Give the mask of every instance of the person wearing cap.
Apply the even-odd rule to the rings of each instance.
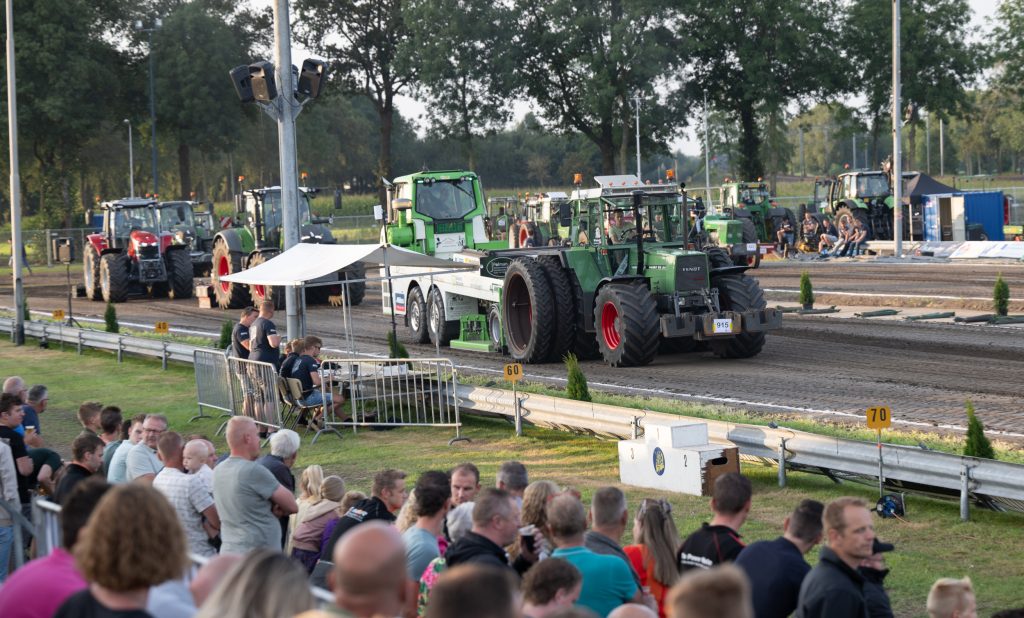
[[[884,553],[893,551],[895,548],[893,544],[880,541],[876,536],[872,548],[872,556],[862,561],[857,571],[865,578],[863,590],[868,609],[869,618],[893,618],[894,614],[892,610],[890,600],[884,588],[884,579],[890,571],[886,566],[885,562]]]

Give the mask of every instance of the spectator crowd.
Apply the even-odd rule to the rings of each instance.
[[[621,488],[601,487],[584,503],[579,492],[544,479],[531,481],[523,463],[505,462],[487,487],[474,463],[412,475],[389,467],[374,474],[367,493],[352,490],[343,478],[313,464],[294,475],[301,442],[297,433],[284,428],[270,435],[268,454],[261,447],[260,429],[250,417],[235,416],[226,425],[227,452],[219,456],[209,438],[172,431],[162,414],[124,416],[119,408],[88,402],[79,407],[80,434],[72,441],[68,463],[44,443],[40,419],[47,406],[47,390],[13,377],[5,381],[0,401],[0,493],[10,509],[0,510],[0,614],[3,618],[84,617],[181,618],[376,616],[415,618],[483,617],[742,618],[870,618],[894,615],[885,589],[886,555],[896,547],[877,538],[868,504],[858,498],[840,497],[827,504],[802,499],[780,523],[780,537],[747,544],[740,531],[756,505],[750,480],[738,473],[723,474],[713,481],[709,521],[680,535],[669,502],[662,497],[637,497],[635,513]],[[15,552],[35,552],[34,541],[15,548],[13,530],[19,516],[31,517],[33,495],[43,495],[60,505],[61,546],[9,573]],[[935,581],[922,608],[933,618],[976,617],[973,585],[967,578]],[[819,559],[813,568],[804,557],[820,545]],[[1024,616],[1024,610],[1006,610],[997,617]]]

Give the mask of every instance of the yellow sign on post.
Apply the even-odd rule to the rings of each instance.
[[[158,334],[165,334],[165,335],[169,333],[169,326],[167,322],[160,321],[155,323],[154,330]]]
[[[522,365],[518,363],[512,363],[504,365],[504,376],[507,381],[514,383],[520,381],[523,377]]]
[[[891,416],[891,409],[887,406],[877,406],[866,409],[866,422],[868,428],[879,430],[885,428],[890,428],[892,419]]]
[[[52,317],[54,320],[61,321],[65,318],[65,313],[62,309],[52,310]]]

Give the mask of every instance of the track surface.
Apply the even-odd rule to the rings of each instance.
[[[1020,395],[1024,366],[1024,328],[785,316],[783,328],[770,334],[763,353],[752,359],[726,362],[706,353],[660,356],[646,368],[612,369],[599,362],[582,362],[592,388],[629,393],[656,395],[758,411],[831,418],[839,422],[860,424],[864,408],[882,403],[891,406],[897,421],[926,428],[961,428],[965,425],[964,400],[971,399],[989,431],[1002,433],[1008,441],[1024,444],[1024,412]],[[821,262],[792,260],[765,264],[753,273],[766,289],[796,290],[801,270],[809,270],[816,289],[880,296],[857,296],[858,304],[915,304],[907,295],[947,296],[962,300],[934,300],[925,305],[988,308],[988,301],[969,301],[969,297],[990,298],[992,282],[999,271],[1009,283],[1012,298],[1024,298],[1024,266],[1013,264],[957,264],[926,262],[899,263],[842,261]],[[119,321],[150,325],[157,320],[169,322],[172,328],[218,333],[223,320],[235,320],[237,311],[198,310],[195,301],[133,300],[117,306]],[[380,289],[370,285],[364,303],[353,311],[355,342],[359,352],[382,353],[390,321],[380,313]],[[32,310],[66,309],[64,274],[27,276],[25,282]],[[323,336],[328,347],[343,347],[340,309],[314,306],[307,314],[308,331]],[[440,352],[468,372],[497,376],[506,357],[444,349]],[[565,374],[560,364],[528,366],[529,377],[561,382]],[[103,304],[75,298],[75,316],[102,317]],[[400,321],[399,333],[413,356],[434,356],[433,347],[410,344]],[[11,306],[9,277],[0,291],[0,303]],[[796,300],[792,293],[771,292],[769,302]],[[1012,311],[1022,311],[1024,302],[1015,302]],[[283,310],[276,321],[283,327]]]

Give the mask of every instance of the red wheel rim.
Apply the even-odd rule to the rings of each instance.
[[[607,347],[611,350],[617,349],[621,342],[621,338],[617,329],[616,323],[619,313],[613,302],[606,302],[602,308],[601,321],[602,333]]]
[[[528,237],[528,231],[525,225],[520,228],[519,235],[519,246],[524,247],[527,241]]]
[[[264,285],[254,284],[254,289],[256,293],[257,298],[263,300],[266,296],[266,291]]]
[[[757,260],[757,256],[755,255],[748,255],[746,260],[748,266],[752,266],[756,265]]]
[[[222,292],[227,293],[230,288],[230,282],[223,281],[223,277],[230,274],[230,265],[226,256],[222,256],[218,262],[217,271],[220,285]]]

